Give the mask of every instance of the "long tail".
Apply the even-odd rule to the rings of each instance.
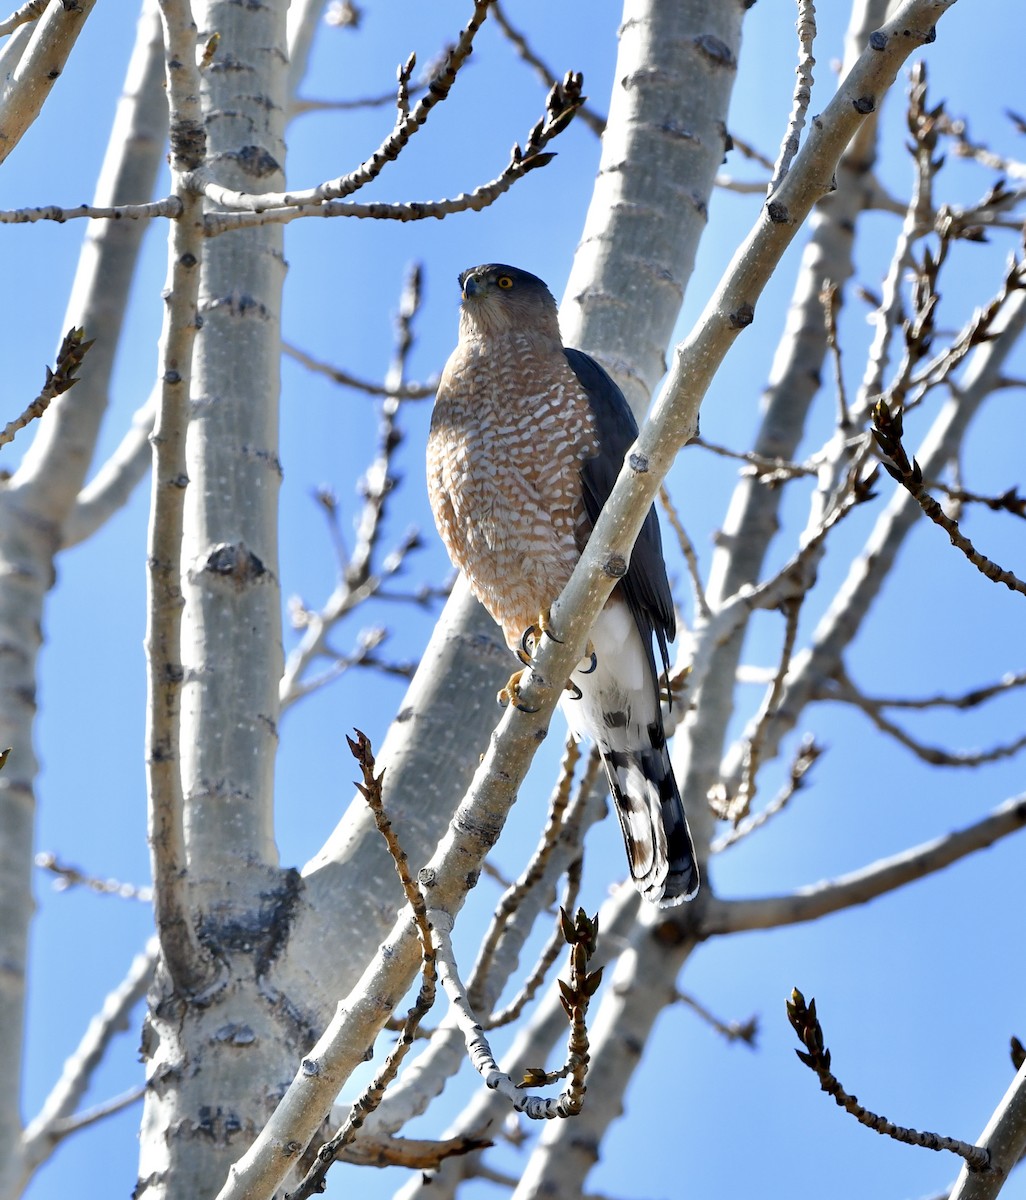
[[[633,882],[646,900],[664,906],[671,906],[692,898],[698,891],[700,879],[693,843],[678,788],[671,767],[661,725],[649,727],[650,746],[626,751],[600,740],[599,746],[624,839]]]
[[[627,851],[632,879],[645,899],[667,907],[692,898],[699,888],[699,871],[681,797],[671,768],[661,716],[659,693],[650,649],[646,648],[627,606],[614,600],[605,607],[591,631],[596,655],[594,669],[576,670],[571,677],[581,694],[577,699],[565,697],[562,706],[574,735],[591,737],[600,749]]]

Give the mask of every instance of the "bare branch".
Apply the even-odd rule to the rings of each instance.
[[[55,890],[62,891],[81,886],[98,894],[107,895],[114,895],[122,899],[131,899],[150,904],[153,894],[151,887],[124,882],[110,877],[104,879],[91,875],[72,865],[63,863],[52,852],[40,852],[35,857],[35,867],[47,871],[55,876],[54,885]]]
[[[499,0],[493,0],[492,13],[494,19],[521,59],[531,67],[544,86],[549,89],[558,82],[558,76],[532,49],[525,36],[511,25]],[[577,115],[597,137],[602,137],[606,124],[606,119],[583,103]]]
[[[471,1153],[492,1146],[494,1141],[480,1135],[467,1135],[438,1140],[416,1139],[392,1137],[371,1137],[363,1131],[356,1142],[341,1148],[338,1158],[342,1161],[363,1166],[401,1166],[409,1169],[423,1171],[434,1169],[447,1159]]]
[[[182,597],[181,566],[185,492],[187,484],[186,436],[194,341],[200,322],[198,310],[202,237],[202,200],[183,187],[183,175],[201,160],[206,143],[195,54],[196,32],[189,6],[172,0],[159,0],[165,34],[172,177],[184,211],[171,229],[165,315],[161,339],[161,383],[153,435],[153,468],[147,556],[147,782],[155,915],[163,957],[174,985],[185,994],[207,981],[210,962],[193,926],[187,892],[183,789],[181,771],[181,697],[184,674],[181,649]]]
[[[18,26],[38,19],[46,9],[49,0],[26,0],[26,2],[6,19],[0,22],[0,36],[6,36],[13,32]]]
[[[472,52],[475,36],[487,16],[492,0],[474,0],[472,16],[431,80],[424,95],[413,110],[409,110],[409,83],[416,60],[413,54],[398,70],[397,122],[395,128],[370,158],[349,174],[307,190],[249,195],[222,187],[208,170],[202,166],[193,173],[191,183],[216,204],[229,209],[259,212],[272,208],[317,204],[351,195],[376,178],[388,162],[396,159],[416,132],[426,123],[432,109],[447,98],[460,70]]]
[[[918,699],[905,697],[870,697],[860,694],[865,703],[875,708],[922,709],[938,707],[947,707],[959,709],[973,708],[990,699],[1012,690],[1026,685],[1026,670],[1016,673],[1008,673],[998,682],[976,688],[960,695],[953,696],[941,694]],[[831,699],[831,693],[826,691],[820,698]]]
[[[762,809],[739,824],[711,843],[710,854],[720,853],[756,830],[784,810],[796,793],[804,786],[806,773],[824,751],[809,734],[802,740],[791,766],[788,779],[774,798]]]
[[[902,1143],[938,1151],[947,1150],[962,1157],[971,1171],[984,1171],[989,1168],[990,1158],[986,1150],[958,1139],[899,1126],[862,1106],[855,1097],[847,1093],[830,1069],[831,1054],[824,1044],[823,1032],[816,1013],[815,999],[810,1000],[807,1005],[801,992],[795,987],[787,1004],[788,1019],[806,1049],[796,1052],[798,1058],[818,1076],[822,1090],[833,1097],[836,1103],[866,1127]]]
[[[712,1028],[729,1042],[741,1041],[754,1050],[758,1031],[758,1018],[753,1016],[744,1022],[733,1021],[725,1022],[716,1016],[691,995],[683,992],[678,992],[676,999],[690,1009]]]
[[[761,760],[763,745],[769,723],[777,709],[784,689],[784,682],[791,665],[803,595],[799,595],[784,601],[785,629],[779,663],[758,719],[747,738],[742,758],[741,778],[736,792],[731,798],[710,793],[710,800],[722,816],[738,825],[748,814],[757,789],[756,778]]]
[[[88,538],[127,503],[137,486],[149,471],[152,461],[152,451],[150,443],[155,413],[155,400],[153,395],[133,416],[130,426],[118,446],[92,479],[80,492],[62,527],[63,547],[76,545]]]
[[[696,553],[693,544],[684,527],[667,489],[664,483],[660,488],[659,497],[663,510],[677,538],[678,545],[685,560],[692,586],[692,591],[697,611],[704,617],[708,618],[711,614],[701,577]]]
[[[46,368],[46,379],[42,390],[18,417],[8,423],[0,433],[0,447],[12,442],[16,433],[45,412],[52,400],[69,390],[78,381],[76,373],[93,342],[84,340],[84,331],[80,328],[72,328],[65,336],[58,351],[54,369]]]
[[[799,40],[799,58],[796,74],[797,78],[788,125],[788,130],[780,150],[767,191],[768,202],[772,203],[772,199],[799,148],[801,131],[804,127],[813,84],[813,68],[816,62],[811,51],[816,33],[815,8],[813,0],[798,0],[798,19],[796,24]]]
[[[396,482],[392,468],[393,456],[404,438],[397,421],[408,357],[413,344],[413,323],[421,302],[421,271],[416,265],[405,281],[400,301],[394,355],[385,380],[376,455],[360,482],[364,503],[357,528],[357,540],[351,554],[347,553],[337,527],[337,503],[332,495],[323,490],[317,495],[328,517],[339,560],[339,581],[321,611],[300,610],[304,634],[299,644],[289,653],[278,691],[283,708],[337,677],[351,665],[368,665],[370,652],[381,642],[362,639],[358,653],[346,659],[336,656],[331,669],[312,682],[303,682],[304,673],[316,658],[329,654],[327,639],[332,628],[363,601],[379,593],[382,583],[401,569],[408,555],[422,544],[415,529],[376,567],[375,560],[388,503]]]
[[[884,465],[890,475],[906,489],[928,518],[944,530],[952,543],[990,581],[1003,584],[1011,590],[1026,595],[1026,583],[1009,570],[1004,569],[977,550],[972,543],[959,529],[957,523],[947,516],[940,505],[927,493],[922,471],[915,459],[910,462],[902,444],[902,420],[900,410],[892,411],[882,398],[873,409],[873,434],[884,457]]]
[[[213,236],[235,229],[274,222],[285,223],[301,217],[349,217],[396,220],[401,222],[443,217],[457,212],[480,211],[491,204],[530,171],[547,165],[554,156],[543,148],[568,125],[581,102],[582,77],[568,73],[562,84],[553,89],[548,98],[546,115],[533,127],[523,149],[515,143],[507,167],[493,180],[457,197],[436,202],[376,203],[362,204],[339,200],[274,205],[293,194],[246,197],[239,193],[246,205],[253,203],[257,207],[239,207],[234,210],[208,213],[205,224],[206,234]],[[219,190],[218,197],[222,203],[227,196]]]
[[[42,15],[12,72],[0,79],[0,164],[8,157],[37,116],[56,81],[61,75],[86,18],[94,7],[95,0],[76,0],[75,4],[53,3]]]
[[[291,1200],[305,1200],[324,1191],[327,1172],[342,1150],[353,1142],[367,1118],[376,1110],[416,1037],[420,1022],[433,1005],[436,993],[437,959],[435,943],[423,892],[411,876],[408,861],[383,807],[381,789],[382,774],[375,775],[375,761],[369,740],[363,732],[356,730],[356,739],[347,737],[348,746],[361,767],[364,782],[356,785],[368,803],[378,829],[386,843],[418,930],[422,953],[422,981],[418,994],[403,1023],[400,1036],[372,1081],[352,1105],[339,1130],[319,1147],[315,1162],[296,1189],[290,1193]],[[474,1147],[468,1146],[453,1153],[465,1153]]]
[[[72,208],[64,208],[56,205],[0,211],[0,224],[20,224],[50,221],[61,224],[74,219],[145,220],[160,217],[175,219],[181,216],[183,209],[182,200],[176,196],[169,196],[153,202],[99,206],[83,204]]]
[[[563,828],[571,798],[574,770],[580,758],[580,749],[572,734],[567,734],[563,755],[548,806],[547,819],[538,845],[518,879],[505,890],[496,907],[485,935],[467,987],[467,999],[472,1008],[482,1010],[490,1001],[486,998],[485,991],[496,950],[508,923],[515,914],[526,896],[541,880]]]
[[[316,359],[299,348],[288,343],[283,343],[282,352],[313,372],[324,375],[340,385],[374,396],[388,397],[405,400],[415,400],[433,397],[437,388],[437,380],[421,384],[403,384],[391,391],[385,384],[378,384],[358,378],[339,368]]]
[[[23,1134],[23,1147],[26,1168],[30,1173],[47,1160],[59,1141],[73,1132],[134,1101],[139,1093],[133,1092],[90,1110],[76,1114],[76,1108],[88,1089],[115,1036],[126,1029],[131,1011],[145,995],[152,979],[157,956],[157,940],[152,939],[144,952],[135,957],[125,978],[106,998],[100,1012],[93,1018],[72,1055],[66,1060],[62,1075]]]
[[[601,980],[602,968],[589,973],[587,968],[596,944],[597,924],[579,909],[574,921],[563,912],[563,937],[572,946],[570,982],[559,981],[564,1008],[572,1025],[566,1066],[554,1073],[529,1068],[520,1086],[500,1070],[471,1006],[459,976],[450,940],[451,916],[432,911],[432,924],[436,940],[439,977],[452,1006],[453,1014],[463,1033],[471,1063],[484,1079],[487,1087],[506,1097],[516,1112],[523,1112],[531,1119],[545,1120],[576,1115],[583,1103],[588,1062],[588,1038],[585,1020],[589,1003]],[[569,1083],[557,1098],[546,1099],[532,1095],[526,1090],[569,1077]]]
[[[924,761],[934,766],[957,767],[976,767],[986,763],[1002,760],[1013,756],[1026,746],[1026,733],[1005,744],[1000,744],[988,750],[972,752],[953,752],[921,743],[882,714],[879,704],[871,702],[858,691],[841,667],[835,677],[838,693],[828,698],[843,700],[853,705],[866,714],[877,729],[896,740]]]
[[[978,1143],[989,1156],[990,1169],[987,1173],[971,1172],[965,1165],[947,1200],[994,1200],[1014,1167],[1021,1161],[1026,1149],[1026,1064],[1020,1063],[1017,1074],[981,1136]]]
[[[794,462],[778,458],[772,458],[749,451],[734,451],[724,446],[712,442],[698,435],[691,443],[719,456],[744,462],[750,465],[752,470],[742,473],[751,475],[771,485],[793,478],[803,476],[815,477],[818,469],[813,465]]]
[[[987,816],[959,831],[953,832],[834,880],[808,886],[788,894],[753,899],[731,900],[715,897],[709,900],[703,916],[703,930],[709,936],[742,930],[773,928],[808,921],[867,902],[913,881],[934,873],[1022,829],[1026,822],[1026,794],[1006,801]]]

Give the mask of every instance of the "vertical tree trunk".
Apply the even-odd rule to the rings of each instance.
[[[182,622],[181,768],[190,919],[216,971],[203,996],[177,992],[168,972],[161,972],[144,1039],[148,1084],[140,1163],[139,1196],[193,1197],[216,1194],[233,1162],[269,1116],[309,1037],[289,1000],[266,984],[267,972],[287,932],[298,881],[294,872],[279,872],[272,823],[279,684],[282,667],[277,535],[280,314],[284,267],[280,224],[223,234],[203,246],[186,457],[187,477],[181,568],[184,607]],[[220,185],[252,193],[283,187],[286,69],[285,0],[250,6],[214,0],[196,5],[199,56],[207,55],[200,88],[209,168]]]

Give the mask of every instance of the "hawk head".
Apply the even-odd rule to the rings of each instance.
[[[557,308],[555,301],[544,282],[529,272],[504,264],[486,264],[464,270],[458,277],[462,295],[461,318],[461,336],[477,336],[524,332],[559,339]]]

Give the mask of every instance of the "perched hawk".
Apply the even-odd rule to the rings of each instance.
[[[465,574],[472,590],[498,624],[514,653],[525,644],[525,631],[536,631],[568,580],[638,430],[624,395],[600,365],[582,352],[562,346],[555,301],[541,279],[514,267],[493,263],[466,270],[459,277],[462,294],[458,344],[444,368],[433,413],[428,448],[428,485],[435,521],[453,563]],[[590,633],[594,655],[576,668],[562,705],[573,734],[593,738],[600,750],[625,841],[632,879],[645,899],[666,906],[694,896],[700,883],[692,841],[665,742],[653,634],[665,669],[676,625],[655,510],[651,510],[639,535],[627,574],[617,584]]]

